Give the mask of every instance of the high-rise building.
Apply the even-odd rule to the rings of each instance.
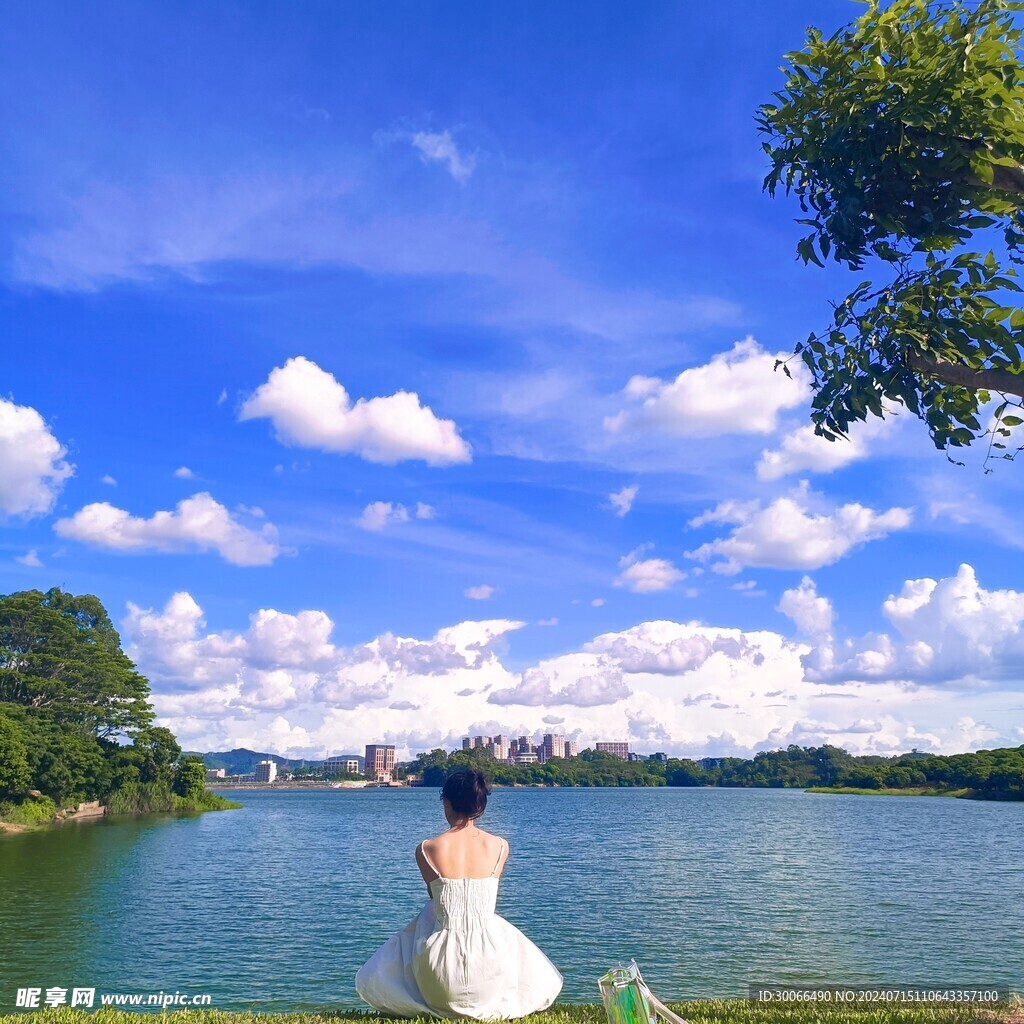
[[[323,764],[323,776],[331,776],[345,774],[361,774],[363,770],[363,759],[356,755],[345,754],[347,755],[337,755],[326,758]]]
[[[538,752],[541,761],[546,761],[551,758],[555,757],[560,758],[564,757],[565,751],[565,741],[564,736],[557,734],[544,734],[541,746]]]
[[[629,744],[622,742],[596,742],[595,747],[596,751],[609,753],[626,761],[629,756]]]
[[[503,761],[508,759],[509,755],[510,741],[510,736],[500,734],[492,737],[488,747],[489,754],[497,760]]]
[[[277,765],[275,761],[271,760],[262,760],[256,764],[253,775],[255,782],[267,783],[271,783],[275,781],[277,774]]]
[[[572,758],[578,756],[578,745],[576,741],[566,739],[565,742],[565,751],[564,756],[567,758]]]
[[[395,746],[386,744],[367,744],[365,748],[364,774],[371,780],[381,782],[391,782],[395,763]]]
[[[649,760],[663,762],[667,762],[668,758],[667,753],[663,752],[656,752],[649,755]]]
[[[474,748],[476,744],[475,738],[467,736],[463,738],[462,743],[462,750],[469,750]]]
[[[523,735],[523,736],[518,737],[517,753],[531,752],[535,752],[535,748],[531,737]]]

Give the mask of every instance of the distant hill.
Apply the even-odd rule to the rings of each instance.
[[[276,762],[279,768],[297,768],[314,764],[320,764],[320,760],[308,759],[289,759],[276,754],[258,752],[245,748],[237,748],[229,751],[219,752],[187,752],[199,754],[208,768],[225,770],[228,775],[245,774],[253,772],[257,763],[268,759]]]

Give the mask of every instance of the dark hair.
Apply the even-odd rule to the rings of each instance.
[[[470,818],[476,818],[484,813],[490,788],[483,772],[470,768],[454,770],[447,778],[442,789],[441,798],[447,800],[456,814]]]

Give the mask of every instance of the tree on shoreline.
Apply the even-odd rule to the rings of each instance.
[[[76,596],[54,588],[45,593],[33,589],[0,597],[0,800],[7,808],[30,799],[30,792],[40,793],[51,809],[80,800],[102,800],[118,811],[165,810],[221,806],[227,803],[205,791],[205,768],[181,758],[181,749],[170,730],[153,726],[154,712],[149,702],[149,683],[121,648],[119,636],[100,601],[93,595]]]
[[[804,49],[787,54],[786,85],[759,109],[757,120],[772,165],[763,186],[773,197],[779,188],[797,196],[808,232],[797,245],[798,258],[821,267],[830,259],[857,272],[869,263],[886,277],[880,285],[866,279],[833,307],[832,321],[795,348],[810,374],[814,394],[811,417],[816,433],[833,441],[846,435],[853,423],[903,406],[923,420],[936,447],[948,451],[987,436],[991,449],[1013,458],[1006,446],[1013,429],[1024,421],[1008,411],[1024,403],[1024,312],[1014,294],[1020,291],[1013,265],[1024,261],[1024,68],[1020,56],[1022,34],[1011,18],[1024,4],[1007,0],[981,0],[975,5],[907,0],[868,0],[866,13],[825,40],[817,28],[809,28]],[[995,396],[1000,396],[991,427],[981,424],[980,411]]]

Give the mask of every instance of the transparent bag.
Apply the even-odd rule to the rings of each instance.
[[[651,991],[644,980],[635,960],[631,960],[627,966],[614,968],[610,970],[598,980],[598,985],[609,1024],[687,1024],[685,1020],[666,1007]]]

